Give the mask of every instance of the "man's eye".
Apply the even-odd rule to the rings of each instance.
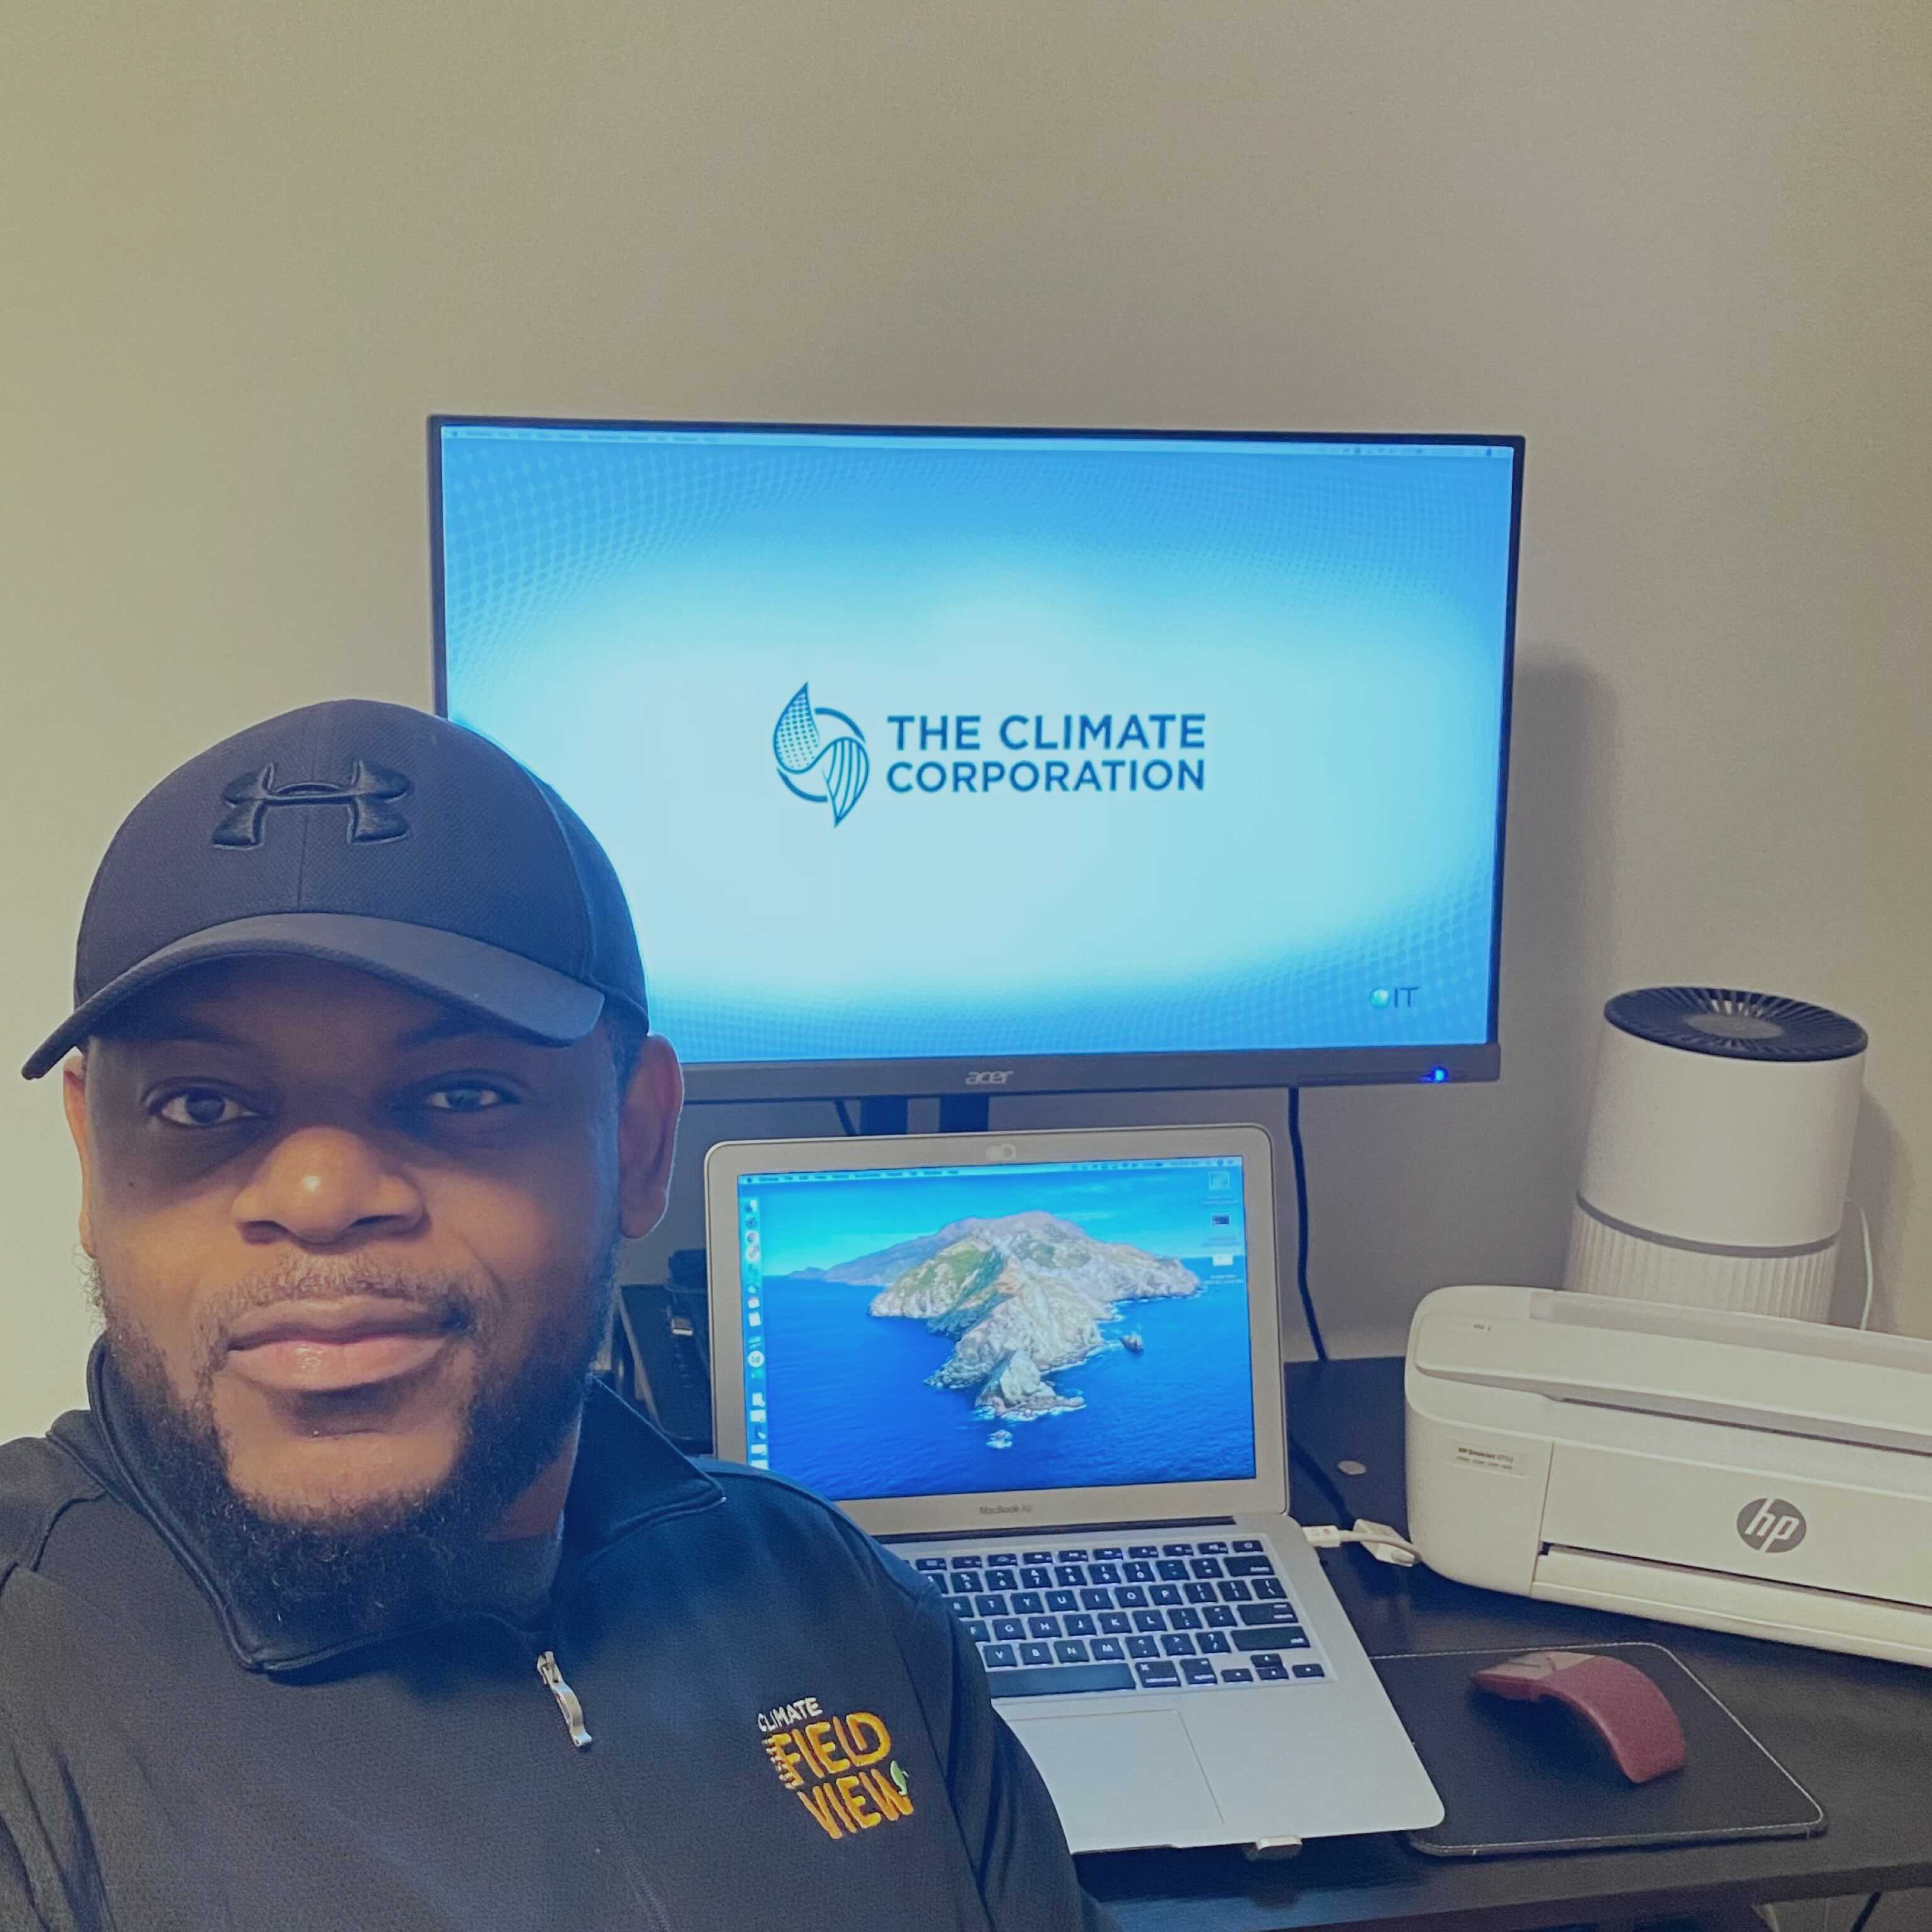
[[[464,1114],[473,1114],[495,1109],[509,1103],[509,1096],[500,1088],[481,1082],[448,1084],[426,1094],[423,1103],[431,1110]]]
[[[218,1090],[209,1088],[180,1089],[165,1097],[154,1111],[158,1117],[178,1125],[195,1129],[225,1126],[253,1116],[254,1111]]]

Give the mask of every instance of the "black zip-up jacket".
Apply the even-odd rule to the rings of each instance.
[[[990,1706],[977,1658],[934,1592],[821,1502],[773,1477],[687,1461],[649,1423],[600,1388],[587,1406],[548,1631],[541,1637],[483,1614],[307,1654],[243,1619],[192,1541],[127,1456],[97,1349],[87,1408],[0,1450],[0,1928],[12,1932],[1074,1932],[1107,1922],[1079,1890],[1050,1801],[1033,1766]],[[572,1700],[594,1742],[573,1742]]]

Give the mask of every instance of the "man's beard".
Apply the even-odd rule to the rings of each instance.
[[[547,1283],[524,1281],[518,1292],[554,1310],[522,1360],[497,1368],[491,1347],[499,1325],[494,1306],[463,1282],[424,1282],[359,1266],[346,1273],[303,1267],[238,1282],[198,1326],[194,1394],[184,1400],[175,1387],[159,1349],[94,1268],[92,1292],[104,1319],[108,1361],[121,1388],[141,1469],[206,1552],[217,1583],[252,1626],[318,1646],[422,1625],[460,1610],[485,1540],[511,1505],[555,1459],[578,1419],[610,1312],[617,1253],[614,1240],[596,1273],[566,1296]],[[458,1446],[448,1473],[429,1488],[351,1508],[274,1508],[236,1490],[214,1417],[212,1386],[228,1324],[248,1309],[352,1293],[375,1295],[431,1310],[475,1350],[481,1376],[462,1417]]]

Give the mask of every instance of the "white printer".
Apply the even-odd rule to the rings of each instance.
[[[1932,1666],[1932,1342],[1772,1317],[1708,1312],[1558,1290],[1456,1286],[1429,1294],[1412,1324],[1405,1376],[1409,1536],[1432,1569],[1470,1585],[1780,1640]]]

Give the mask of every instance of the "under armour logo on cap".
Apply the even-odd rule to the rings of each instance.
[[[412,781],[401,774],[357,758],[351,764],[350,780],[345,786],[320,782],[299,782],[276,788],[274,763],[230,782],[220,794],[228,808],[212,833],[212,843],[221,847],[250,848],[262,844],[263,814],[272,807],[345,806],[350,812],[349,842],[356,844],[379,842],[408,836],[410,824],[392,803],[412,791]]]

